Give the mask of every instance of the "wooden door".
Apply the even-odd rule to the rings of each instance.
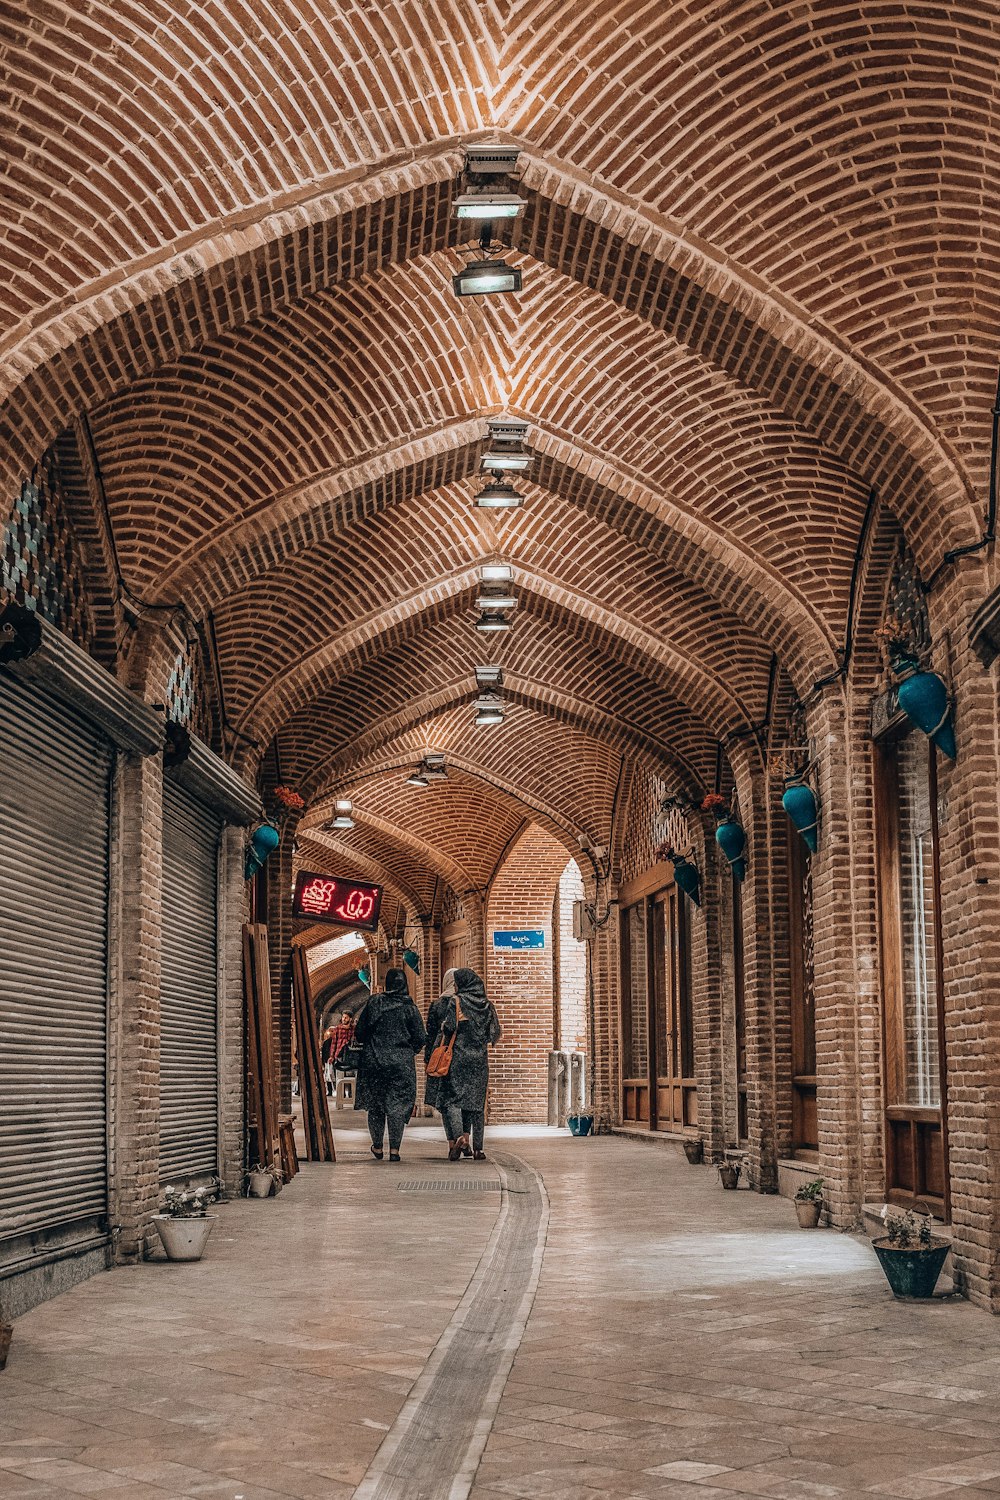
[[[928,1211],[946,1220],[950,1217],[948,1173],[945,1042],[940,986],[942,968],[937,810],[936,749],[920,732],[903,730],[885,736],[875,748],[875,775],[885,1094],[886,1199],[902,1207]]]
[[[649,900],[650,949],[655,971],[653,994],[655,1002],[656,1108],[655,1127],[667,1131],[681,1131],[698,1125],[697,1088],[694,1072],[693,1017],[688,969],[686,913],[675,886]]]

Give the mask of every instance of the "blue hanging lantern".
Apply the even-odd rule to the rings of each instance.
[[[280,831],[271,823],[262,823],[255,830],[250,838],[246,854],[244,871],[245,879],[248,880],[258,873],[268,858],[277,848],[280,842]]]
[[[786,789],[782,797],[782,805],[790,819],[811,852],[816,853],[818,845],[818,804],[813,790],[804,779],[805,772],[786,777]]]
[[[899,706],[914,725],[924,732],[950,760],[956,760],[957,750],[947,685],[937,673],[921,670],[917,659],[911,656],[899,656],[892,661],[893,670],[900,679],[897,694]]]
[[[411,948],[406,948],[402,955],[403,961],[414,973],[419,975],[420,971],[420,959],[418,954]]]
[[[744,853],[746,846],[746,833],[742,826],[732,814],[727,814],[717,827],[715,834],[716,841],[728,861],[737,880],[744,881],[747,867]]]
[[[370,971],[366,968],[357,969],[357,976],[361,983],[371,991],[371,978]]]
[[[701,903],[700,894],[700,876],[697,867],[683,855],[671,854],[670,857],[674,866],[674,878],[677,886],[695,905],[700,907]]]

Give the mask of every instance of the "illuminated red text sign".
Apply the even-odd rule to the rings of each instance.
[[[383,888],[312,872],[300,872],[296,880],[293,896],[293,916],[373,931],[377,929]]]

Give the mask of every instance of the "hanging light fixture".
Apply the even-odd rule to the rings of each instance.
[[[513,576],[513,569],[509,564],[501,563],[486,563],[480,567],[480,577],[484,583],[510,583]]]
[[[481,592],[475,601],[476,607],[482,611],[489,610],[509,610],[515,608],[517,603],[516,597],[512,593],[498,592]]]
[[[483,614],[476,623],[476,629],[483,632],[503,632],[511,629],[511,623],[505,616],[497,614]]]
[[[492,688],[496,694],[502,685],[503,677],[501,666],[485,665],[475,667],[475,674],[477,686],[485,695],[485,690]]]
[[[461,194],[453,200],[453,214],[460,220],[477,222],[514,219],[521,214],[526,206],[526,200],[513,193],[488,190]]]
[[[475,504],[477,508],[518,508],[524,504],[524,497],[508,482],[496,477],[475,496]]]
[[[328,826],[336,830],[347,830],[356,826],[353,816],[353,804],[351,800],[346,798],[337,798],[334,805],[334,818]]]
[[[418,788],[425,788],[429,785],[429,781],[419,768],[411,773],[406,779],[406,784]]]
[[[533,462],[535,455],[524,445],[529,423],[519,419],[503,417],[487,419],[489,435],[486,448],[481,461],[482,468],[489,472],[524,471]]]
[[[446,759],[443,752],[428,752],[424,758],[422,769],[425,776],[430,781],[447,779]]]
[[[504,705],[502,700],[495,696],[482,695],[476,701],[476,717],[475,722],[477,727],[487,727],[499,724],[504,721]]]
[[[484,259],[470,262],[452,277],[454,293],[460,297],[501,293],[520,292],[522,285],[522,274],[519,268],[510,266],[501,259]]]

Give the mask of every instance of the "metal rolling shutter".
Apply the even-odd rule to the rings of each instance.
[[[218,1026],[217,910],[219,819],[183,788],[167,778],[164,782],[160,1079],[160,1177],[163,1184],[190,1176],[215,1175],[218,1165]]]
[[[88,721],[38,687],[0,673],[0,1266],[22,1259],[61,1237],[53,1231],[86,1225],[103,1229],[107,1206],[107,953],[109,782],[113,749]]]

